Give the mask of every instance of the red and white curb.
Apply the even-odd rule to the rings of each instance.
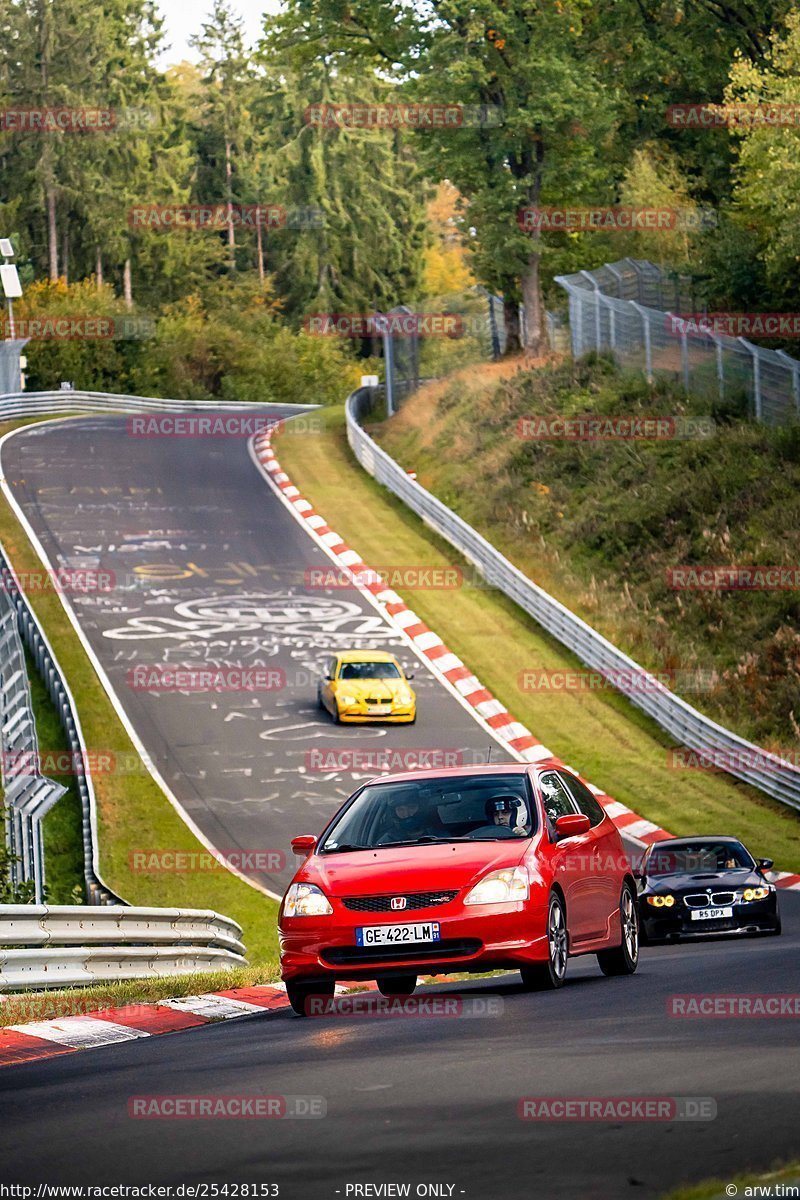
[[[189,1029],[235,1018],[273,1010],[286,1010],[289,1006],[284,984],[273,984],[240,988],[101,1010],[79,1015],[60,1017],[0,1028],[0,1067],[64,1055],[77,1051]],[[351,988],[337,987],[337,993],[347,993]],[[44,1000],[44,994],[37,993],[38,998]]]
[[[366,564],[356,550],[349,546],[302,494],[283,470],[272,446],[272,437],[281,431],[283,421],[256,435],[250,443],[251,455],[258,468],[302,526],[335,564],[352,578],[354,584],[427,662],[433,673],[518,760],[532,762],[547,761],[566,766],[522,724],[505,707],[402,599],[394,590],[385,586],[377,572]],[[611,797],[588,781],[584,781],[624,835],[643,846],[669,838],[671,834]],[[782,888],[800,888],[800,876],[775,871],[773,881]]]

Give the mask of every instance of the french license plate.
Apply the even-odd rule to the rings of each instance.
[[[691,911],[691,918],[694,920],[710,920],[731,918],[734,912],[730,906],[725,908],[707,908]]]
[[[361,947],[409,944],[427,942],[434,942],[440,940],[440,925],[436,922],[399,925],[385,925],[370,927],[356,927],[356,944]]]
[[[383,715],[390,714],[392,706],[389,702],[385,704],[376,704],[367,706],[367,713],[370,715]]]

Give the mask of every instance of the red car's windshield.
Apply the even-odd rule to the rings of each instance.
[[[392,845],[459,841],[524,839],[534,832],[536,825],[535,810],[530,798],[525,776],[520,773],[453,777],[368,785],[357,795],[328,832],[321,847],[322,852],[334,852],[352,849],[368,849]]]

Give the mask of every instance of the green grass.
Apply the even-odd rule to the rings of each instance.
[[[277,955],[277,903],[228,872],[147,875],[131,869],[129,853],[137,848],[178,850],[199,853],[203,848],[150,775],[144,769],[139,776],[98,772],[94,777],[98,814],[101,874],[112,889],[133,905],[214,909],[240,923],[250,963],[274,965]],[[76,700],[88,752],[110,750],[133,756],[137,755],[55,592],[39,591],[27,597],[49,639]],[[41,571],[41,563],[4,496],[0,501],[0,538],[15,569],[20,573]],[[19,421],[0,424],[0,435],[29,422]]]
[[[705,1181],[699,1184],[680,1188],[669,1193],[662,1200],[726,1200],[732,1194],[725,1189],[729,1186],[737,1188],[733,1194],[740,1197],[764,1195],[776,1197],[781,1194],[791,1195],[799,1192],[778,1192],[775,1186],[780,1184],[800,1187],[800,1160],[763,1173],[739,1173],[725,1177]],[[752,1190],[760,1187],[769,1190],[761,1191]]]
[[[620,802],[676,834],[727,832],[740,836],[755,854],[772,857],[782,869],[800,871],[800,825],[795,814],[757,791],[720,774],[671,769],[668,764],[669,737],[618,693],[576,692],[526,692],[517,686],[522,668],[577,669],[579,662],[501,594],[471,581],[471,573],[454,552],[399,501],[367,475],[353,459],[346,441],[343,409],[326,410],[320,437],[276,439],[276,453],[292,480],[350,545],[371,565],[464,565],[465,585],[455,590],[415,590],[403,597],[487,686],[552,751]],[[420,721],[432,719],[421,709]]]
[[[0,1027],[84,1014],[110,1007],[117,1008],[136,1004],[155,1003],[163,999],[270,983],[278,978],[277,961],[268,961],[256,967],[234,968],[228,971],[210,971],[187,975],[164,976],[156,979],[140,979],[49,991],[23,992],[10,995],[0,1006]]]
[[[606,361],[550,364],[498,379],[494,363],[424,389],[405,404],[397,417],[378,426],[377,439],[400,464],[417,472],[419,481],[475,527],[525,573],[642,664],[654,670],[679,672],[677,688],[695,707],[749,739],[778,752],[800,752],[800,605],[798,589],[737,591],[677,590],[668,584],[668,569],[684,565],[753,565],[797,567],[800,518],[800,424],[777,430],[745,421],[707,400],[687,397],[674,385],[621,374]],[[519,436],[520,419],[584,415],[633,417],[649,415],[706,420],[712,436],[649,440],[565,441]],[[701,691],[684,687],[691,672],[702,671]]]
[[[48,777],[68,788],[45,817],[42,826],[45,860],[46,902],[54,905],[82,903],[86,901],[83,867],[82,812],[80,797],[75,776],[55,774],[44,769]],[[68,750],[67,740],[47,690],[36,670],[33,658],[26,651],[26,660],[40,755],[57,754]]]

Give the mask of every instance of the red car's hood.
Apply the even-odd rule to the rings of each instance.
[[[457,843],[409,847],[379,848],[375,850],[316,855],[309,859],[298,874],[297,879],[318,884],[329,896],[356,896],[423,891],[435,889],[453,890],[468,886],[490,871],[515,866],[520,862],[530,839],[491,842]]]

